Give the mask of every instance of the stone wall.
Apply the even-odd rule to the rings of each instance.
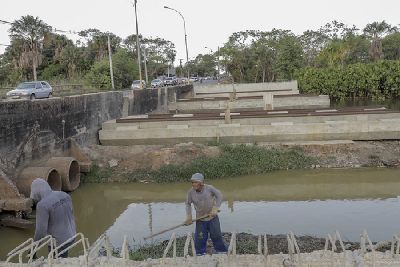
[[[37,100],[31,101],[27,100],[7,101],[0,102],[0,169],[12,178],[15,174],[16,170],[20,167],[53,154],[58,150],[62,149],[67,144],[66,139],[72,137],[80,144],[83,145],[97,142],[97,136],[103,122],[121,117],[123,108],[123,92],[106,92],[100,93],[66,97]]]

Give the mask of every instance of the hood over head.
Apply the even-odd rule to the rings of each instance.
[[[38,178],[37,178],[32,182],[31,187],[31,193],[30,198],[34,200],[35,203],[37,203],[42,199],[52,192],[52,190],[48,183],[44,179]]]

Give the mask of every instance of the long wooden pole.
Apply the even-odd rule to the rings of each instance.
[[[178,228],[186,225],[184,224],[186,223],[181,223],[181,224],[168,228],[156,233],[146,237],[144,237],[144,241],[145,240],[152,238],[156,236],[167,232]],[[210,216],[209,214],[207,215],[205,215],[200,217],[193,220],[191,221],[194,222],[195,222],[199,220],[204,219]]]

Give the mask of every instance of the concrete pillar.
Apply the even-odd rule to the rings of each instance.
[[[227,124],[231,124],[231,113],[230,115],[231,103],[233,102],[228,101],[227,104],[227,108],[225,112],[225,123]]]
[[[162,102],[161,99],[161,88],[159,88],[161,87],[157,88],[158,99],[157,104],[157,111],[159,112],[161,109]]]
[[[129,102],[130,102],[128,97],[123,97],[123,102],[122,113],[122,117],[126,117],[129,116]]]
[[[272,110],[274,109],[273,105],[273,101],[274,97],[273,93],[264,93],[263,96],[264,106],[264,110]]]

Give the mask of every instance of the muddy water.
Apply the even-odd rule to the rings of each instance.
[[[323,236],[334,230],[340,230],[344,239],[357,240],[362,230],[367,229],[373,239],[378,240],[390,239],[393,233],[399,233],[400,207],[400,169],[353,169],[351,170],[310,170],[274,172],[266,175],[226,179],[210,182],[223,192],[225,199],[222,205],[220,215],[223,231],[278,234],[293,231],[297,234],[306,234]],[[72,194],[78,231],[83,232],[92,243],[102,232],[108,232],[113,244],[119,246],[126,234],[133,246],[144,243],[143,237],[182,222],[185,216],[183,202],[190,185],[186,183],[175,184],[85,184]],[[0,259],[4,261],[6,253],[23,241],[32,236],[33,232],[4,228],[0,228]],[[177,233],[182,235],[193,230],[193,226],[178,228]],[[159,236],[158,240],[167,238],[169,234]]]

